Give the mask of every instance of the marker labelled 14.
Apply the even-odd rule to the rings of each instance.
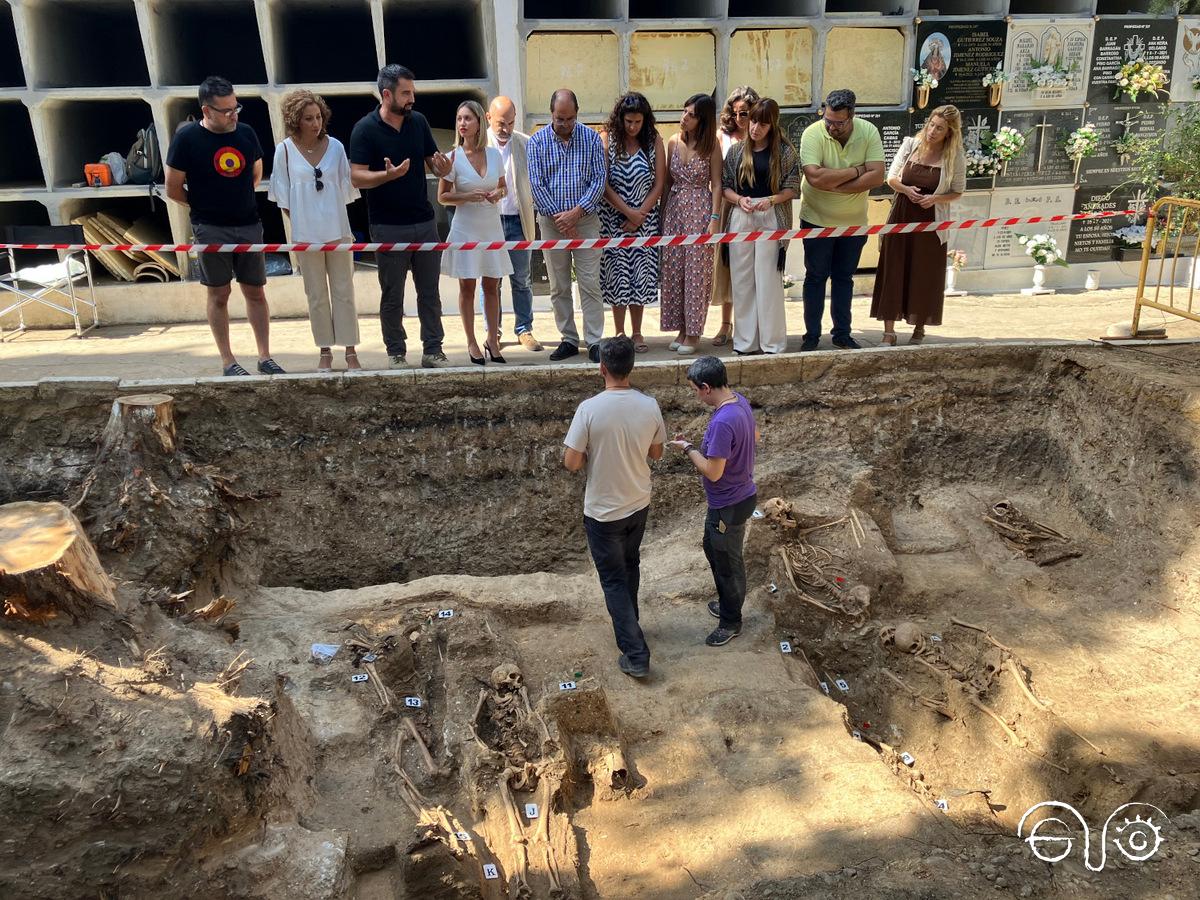
[[[566,691],[575,690],[577,686],[575,681],[564,681],[559,683],[559,687],[560,691]]]
[[[355,674],[351,676],[351,681],[354,683],[361,683],[369,681],[369,675],[366,673],[362,673],[360,674]]]
[[[906,752],[900,755],[901,761],[907,766],[912,767],[915,763],[915,759],[910,753]]]
[[[527,803],[525,806],[525,814],[528,819],[534,819],[538,818],[539,810],[537,803]]]
[[[499,878],[499,874],[497,866],[493,864],[484,864],[483,869],[485,879],[495,879]]]
[[[780,641],[780,649],[782,653],[788,654],[792,653],[792,644],[788,641]]]
[[[405,697],[405,706],[411,708],[420,708],[422,705],[422,700],[417,697]]]
[[[437,614],[438,619],[448,619],[454,617],[454,611],[451,609],[444,609],[446,610],[440,610]]]

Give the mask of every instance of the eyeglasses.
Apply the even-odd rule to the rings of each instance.
[[[738,111],[733,113],[734,119],[744,119],[749,117],[749,111],[742,110],[744,111]]]
[[[321,180],[323,176],[320,167],[314,167],[315,183],[315,188],[318,192],[322,191],[324,186],[322,180]]]
[[[827,128],[836,130],[840,130],[846,127],[850,124],[851,119],[843,120],[835,120],[827,117],[823,117],[823,121]]]
[[[240,103],[235,106],[227,109],[222,109],[208,104],[208,108],[215,113],[228,117],[230,117],[239,113],[243,110],[243,106]]]

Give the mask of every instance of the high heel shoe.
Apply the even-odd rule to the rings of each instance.
[[[892,332],[884,331],[881,342],[883,345],[894,346],[897,344],[897,335],[894,331]]]
[[[485,343],[484,347],[484,351],[488,359],[492,362],[502,364],[506,364],[506,361],[502,354],[492,351],[490,344]]]
[[[470,353],[469,347],[468,349],[468,356],[471,363],[482,366],[486,364],[486,359],[484,356],[476,357]]]

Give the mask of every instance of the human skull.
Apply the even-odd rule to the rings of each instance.
[[[900,622],[895,626],[893,639],[895,647],[903,652],[912,653],[918,652],[924,644],[924,638],[920,629],[911,622]]]
[[[491,683],[494,689],[501,692],[517,692],[523,685],[523,674],[515,663],[507,662],[496,666],[491,673]]]

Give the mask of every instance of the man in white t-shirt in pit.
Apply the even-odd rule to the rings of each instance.
[[[650,461],[662,458],[666,434],[658,402],[630,386],[629,377],[634,365],[635,351],[631,338],[620,336],[600,342],[600,372],[605,382],[605,390],[579,404],[564,442],[564,467],[573,472],[586,469],[584,522],[589,548],[598,573],[621,656],[617,662],[622,672],[640,679],[649,673],[649,649],[639,623],[638,594],[640,578],[640,549],[651,497]]]

